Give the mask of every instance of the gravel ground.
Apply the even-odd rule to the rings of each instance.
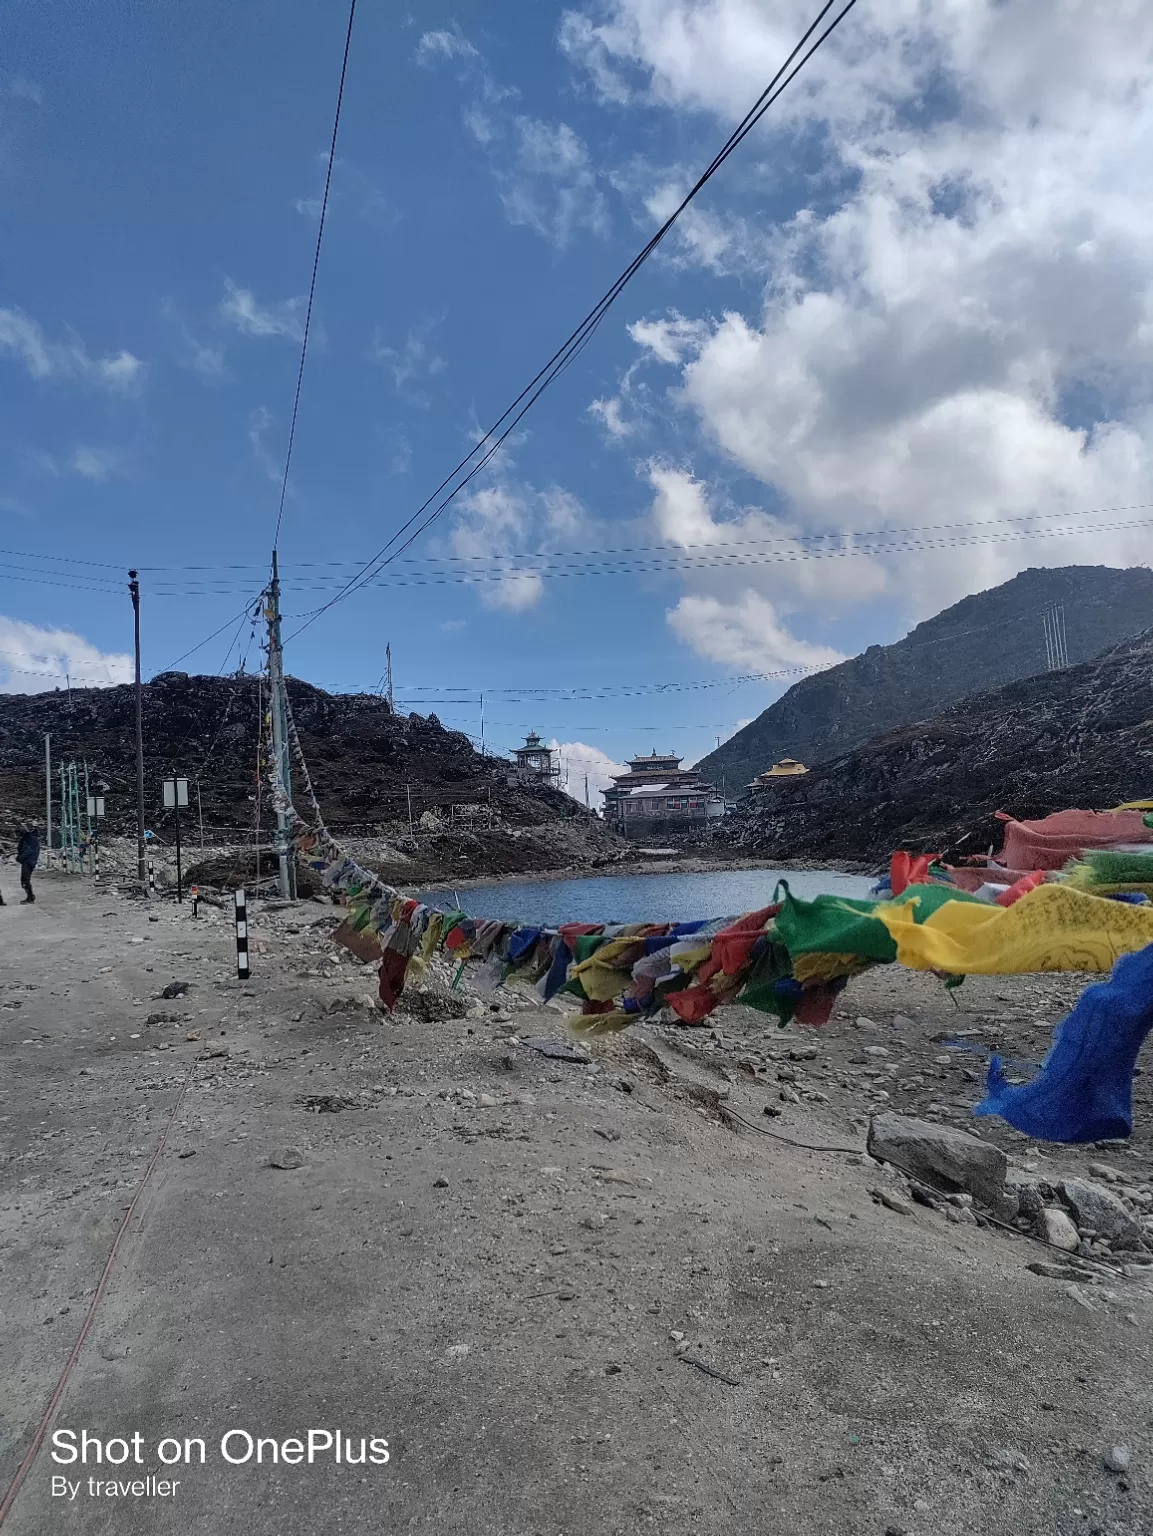
[[[932,978],[883,968],[853,982],[825,1030],[783,1030],[746,1009],[724,1012],[715,1030],[651,1026],[590,1045],[591,1064],[553,1059],[517,1040],[567,1037],[563,1014],[501,993],[456,1019],[435,989],[389,1019],[372,1008],[373,976],[328,943],[333,910],[317,904],[253,914],[252,982],[238,986],[227,915],[94,893],[87,881],[46,876],[36,906],[0,910],[0,1289],[0,1487],[20,1464],[79,1336],[119,1226],[174,1111],[171,1131],[137,1204],[50,1428],[143,1438],[139,1467],[56,1466],[45,1441],[7,1518],[13,1536],[56,1531],[444,1532],[510,1536],[737,1531],[926,1536],[1137,1536],[1153,1529],[1150,1339],[1153,1290],[1123,1272],[1086,1284],[1037,1276],[1025,1266],[1049,1255],[1023,1236],[888,1208],[869,1194],[902,1186],[862,1152],[868,1111],[888,1107],[971,1128],[986,1047],[1036,1061],[1079,983],[1074,978],[970,979],[956,1008]],[[315,1428],[389,1440],[388,1465],[222,1461],[220,1438],[234,1428],[281,1442]],[[1049,1178],[1107,1161],[1134,1187],[1150,1183],[1150,1096],[1141,1077],[1131,1147],[1038,1149],[995,1122],[975,1127]],[[93,1494],[86,1478],[178,1478],[176,1493]],[[154,1451],[162,1436],[205,1440],[206,1463],[164,1469]],[[728,1110],[775,1135],[848,1151],[808,1151],[741,1126]],[[53,1475],[80,1483],[76,1498],[52,1496]],[[1130,1452],[1125,1474],[1103,1464],[1113,1445]],[[173,980],[191,983],[180,998],[157,996]]]

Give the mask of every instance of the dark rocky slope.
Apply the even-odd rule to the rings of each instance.
[[[805,859],[881,862],[898,846],[917,851],[979,852],[1002,841],[997,809],[1027,820],[1069,807],[1104,809],[1128,800],[1153,796],[1153,629],[1082,665],[1028,679],[970,697],[929,718],[880,735],[749,805],[730,820],[732,842],[743,851],[776,860]]]
[[[479,755],[465,735],[444,728],[434,716],[395,716],[384,701],[372,695],[334,695],[291,679],[288,692],[317,795],[331,829],[385,832],[407,829],[410,803],[416,821],[425,810],[470,804],[493,807],[504,826],[522,827],[589,816],[573,799],[554,789],[512,782],[510,764]],[[172,815],[161,810],[161,779],[175,770],[190,779],[190,820],[195,826],[198,782],[208,840],[231,841],[251,835],[257,815],[259,718],[268,701],[258,681],[167,673],[145,685],[143,710],[147,825],[167,839]],[[51,733],[53,759],[88,760],[90,779],[108,781],[106,832],[135,833],[135,706],[132,686],[30,695],[0,696],[0,833],[9,833],[21,819],[44,819],[44,734]],[[266,780],[259,811],[263,828],[272,825]],[[302,809],[307,801],[299,778],[294,790]]]
[[[783,756],[795,757],[810,765],[836,757],[881,731],[928,716],[964,696],[1044,672],[1047,666],[1042,613],[1049,603],[1063,605],[1070,663],[1078,664],[1146,628],[1153,618],[1153,572],[1143,568],[1117,569],[1101,566],[1071,566],[1060,569],[1029,569],[1004,584],[966,598],[923,623],[894,645],[869,647],[862,655],[796,683],[761,715],[697,765],[706,777],[724,785],[732,798],[757,774]]]

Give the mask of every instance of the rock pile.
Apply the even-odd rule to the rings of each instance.
[[[1107,1165],[1093,1163],[1090,1170],[1113,1186],[1074,1176],[1051,1182],[1027,1169],[1010,1169],[1004,1152],[977,1137],[897,1113],[874,1115],[869,1127],[868,1152],[906,1176],[909,1196],[914,1201],[943,1211],[947,1220],[981,1222],[974,1205],[1064,1251],[1085,1259],[1111,1259],[1120,1256],[1153,1264],[1153,1185],[1125,1183],[1122,1175]],[[875,1196],[892,1209],[901,1210],[888,1191],[876,1189]]]

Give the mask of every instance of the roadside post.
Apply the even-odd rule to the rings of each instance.
[[[177,874],[177,902],[183,902],[180,824],[180,808],[188,808],[188,779],[174,776],[163,780],[163,804],[165,809],[173,809],[175,813],[175,843]]]
[[[107,786],[97,785],[98,794],[87,796],[87,815],[93,828],[91,837],[92,869],[94,880],[99,881],[100,877],[99,852],[99,824],[105,814],[105,799],[101,790]]]
[[[239,888],[234,894],[234,901],[238,981],[243,982],[249,980],[249,967],[246,895],[244,888]]]

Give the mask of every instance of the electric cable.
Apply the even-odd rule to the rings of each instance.
[[[338,136],[357,0],[351,0],[329,153],[304,325],[300,358],[273,542],[274,551],[278,548],[279,538],[283,518],[310,334],[311,323],[321,250],[326,223],[326,218]]]
[[[336,603],[350,595],[371,575],[410,546],[488,463],[533,404],[563,370],[574,351],[579,349],[635,274],[665,237],[691,202],[851,10],[857,0],[849,0],[807,51],[802,51],[835,2],[827,0],[763,92],[682,201],[551,358],[420,508],[399,528],[363,570],[289,638],[294,638]],[[433,503],[474,459],[472,467],[437,505],[423,523],[419,521]],[[386,560],[387,552],[414,524],[419,524],[404,543],[400,544]]]

